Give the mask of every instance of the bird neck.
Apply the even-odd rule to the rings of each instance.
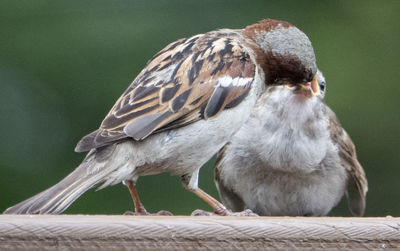
[[[278,86],[273,90],[269,90],[266,94],[262,96],[253,116],[257,116],[262,123],[262,136],[263,138],[261,147],[264,161],[274,168],[278,168],[281,170],[310,172],[316,169],[326,154],[327,150],[327,142],[330,138],[328,127],[329,121],[325,111],[326,107],[323,101],[317,97],[309,98],[300,97],[284,86]]]

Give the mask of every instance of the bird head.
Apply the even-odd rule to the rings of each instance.
[[[313,81],[317,71],[316,61],[314,51],[310,40],[303,32],[288,22],[269,19],[264,19],[258,23],[245,28],[244,32],[245,36],[249,37],[257,44],[256,59],[264,71],[267,85],[280,85],[289,83],[295,85],[302,84],[306,84]]]

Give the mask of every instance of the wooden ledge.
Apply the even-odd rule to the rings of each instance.
[[[267,249],[286,250],[290,249],[303,250],[346,250],[350,249],[367,250],[400,249],[400,218],[389,217],[383,218],[290,217],[198,217],[176,216],[108,216],[98,215],[92,216],[72,215],[0,215],[0,250],[58,250],[62,249],[87,250],[129,250],[133,249],[142,250],[181,250],[194,249],[229,250],[234,249],[238,250],[249,249],[256,250]]]

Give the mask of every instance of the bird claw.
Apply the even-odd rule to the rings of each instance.
[[[201,209],[198,209],[194,210],[191,214],[191,216],[217,216],[217,214],[216,214],[213,212],[211,212],[205,211]]]
[[[143,212],[137,212],[127,211],[122,215],[137,216],[172,216],[174,215],[170,212],[165,210],[162,210],[156,213],[148,213],[147,211]]]
[[[174,215],[170,212],[165,210],[162,210],[158,212],[154,215],[163,216],[172,216]]]
[[[232,213],[227,215],[231,216],[246,217],[259,217],[259,215],[255,213],[251,210],[250,209],[246,209],[246,210],[239,212],[230,212]]]
[[[225,213],[226,216],[245,217],[258,217],[259,215],[252,212],[252,210],[248,209],[245,210],[240,212],[233,212],[229,210],[226,210]],[[199,209],[195,210],[191,213],[191,216],[221,216],[221,214],[218,214],[214,212],[210,212]]]

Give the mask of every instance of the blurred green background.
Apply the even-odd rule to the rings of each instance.
[[[400,42],[400,1],[368,1],[364,0],[320,1],[275,0],[271,1],[170,1],[87,1],[14,1],[2,0],[0,4],[0,186],[0,211],[45,189],[59,181],[79,164],[85,155],[72,152],[81,137],[96,129],[112,105],[143,67],[149,58],[169,43],[180,38],[221,28],[241,28],[265,18],[271,18],[289,21],[301,29],[310,37],[316,53],[319,67],[324,73],[328,84],[327,102],[335,111],[357,146],[359,159],[366,171],[369,181],[366,216],[400,215],[399,151],[400,141],[400,90],[398,82],[400,78],[399,50]],[[205,203],[181,186],[179,177],[164,174],[139,178],[138,187],[143,202],[149,211],[169,210],[175,214],[188,214],[196,208],[210,209]],[[78,199],[65,213],[78,214],[120,214],[133,207],[128,190],[121,184],[97,192],[90,190]],[[200,187],[217,197],[211,162],[200,170]],[[331,215],[348,215],[346,204],[343,200],[340,205],[332,211]]]

